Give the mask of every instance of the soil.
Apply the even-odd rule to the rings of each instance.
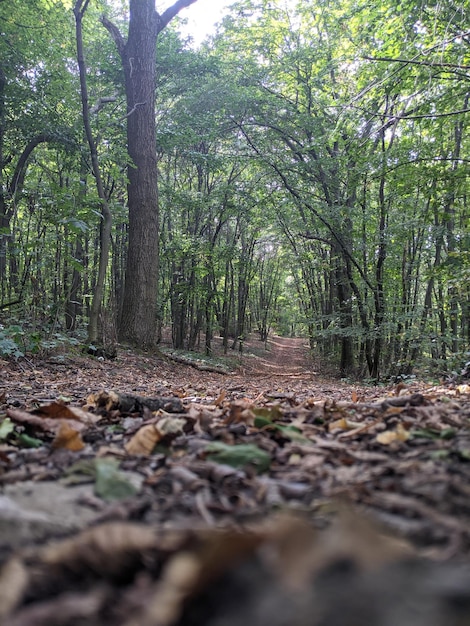
[[[66,353],[0,363],[0,623],[10,626],[57,625],[192,626],[249,625],[254,626],[355,626],[359,624],[419,626],[447,626],[470,623],[470,387],[465,379],[439,387],[420,381],[377,388],[321,376],[304,339],[273,336],[266,344],[250,336],[240,352],[224,356],[220,340],[214,341],[214,358],[174,353],[143,354],[121,347],[113,360]]]

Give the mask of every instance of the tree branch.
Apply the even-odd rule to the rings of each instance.
[[[90,114],[96,114],[101,110],[103,109],[105,105],[109,103],[116,102],[117,98],[116,96],[111,96],[107,97],[102,97],[98,99],[98,100],[89,110]]]
[[[8,194],[11,199],[15,200],[17,195],[22,189],[26,172],[28,159],[35,148],[40,144],[46,142],[54,141],[56,139],[53,135],[42,133],[31,139],[24,149],[18,160],[17,164],[10,183],[8,187]]]
[[[368,114],[374,117],[387,118],[395,121],[404,120],[432,119],[453,116],[470,112],[470,108],[466,108],[458,110],[445,113],[433,113],[418,115],[397,114],[373,113]]]
[[[189,6],[198,0],[178,0],[174,4],[164,11],[164,13],[160,15],[157,12],[158,19],[158,23],[157,32],[160,33],[177,14],[183,9]]]
[[[124,38],[116,25],[112,22],[104,15],[99,18],[102,24],[108,31],[115,43],[119,53],[122,57],[123,50],[124,52],[125,42]]]
[[[466,70],[470,69],[470,65],[460,65],[451,63],[439,62],[420,61],[411,59],[396,58],[388,57],[380,57],[364,56],[364,60],[376,61],[393,62],[407,64],[412,64],[440,68],[450,68],[462,70]]]

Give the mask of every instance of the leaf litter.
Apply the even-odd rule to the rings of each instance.
[[[93,624],[166,626],[268,624],[327,626],[357,624],[448,625],[470,623],[470,397],[467,386],[441,387],[415,383],[407,387],[369,388],[320,379],[306,363],[300,372],[298,359],[291,371],[283,353],[281,370],[289,376],[282,380],[271,360],[269,369],[254,365],[229,375],[199,370],[156,357],[128,353],[112,364],[78,358],[63,366],[44,364],[3,366],[0,421],[0,623],[12,626]],[[295,351],[296,345],[277,337],[276,342]],[[98,373],[103,387],[94,388]]]

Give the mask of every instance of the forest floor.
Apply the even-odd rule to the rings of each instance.
[[[0,623],[10,626],[96,625],[153,626],[354,626],[370,625],[439,626],[470,624],[470,386],[465,378],[448,387],[419,382],[377,388],[323,377],[310,358],[306,340],[274,337],[266,345],[254,339],[244,343],[243,353],[222,357],[219,345],[215,361],[168,351],[151,356],[122,348],[113,361],[67,354],[14,362],[0,361]]]

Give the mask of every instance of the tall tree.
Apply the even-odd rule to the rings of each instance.
[[[161,14],[155,10],[155,0],[130,0],[129,27],[126,40],[117,26],[104,16],[101,21],[114,40],[120,55],[124,72],[127,107],[127,147],[130,161],[128,171],[129,244],[127,258],[126,275],[119,329],[119,338],[141,348],[147,348],[154,345],[156,338],[158,303],[157,299],[159,264],[159,215],[157,181],[157,155],[155,126],[156,46],[158,35],[182,9],[193,4],[197,0],[178,0]]]
[[[83,32],[82,24],[84,15],[88,6],[89,0],[77,0],[73,9],[76,25],[77,58],[79,67],[83,122],[85,133],[89,148],[92,169],[101,206],[102,221],[100,225],[100,249],[98,273],[95,285],[92,304],[90,312],[88,331],[88,340],[94,344],[98,338],[98,326],[99,314],[103,297],[106,273],[108,264],[111,237],[112,217],[104,186],[101,170],[99,163],[96,142],[93,136],[90,120],[89,111],[88,89],[86,77],[86,66],[83,45]]]

